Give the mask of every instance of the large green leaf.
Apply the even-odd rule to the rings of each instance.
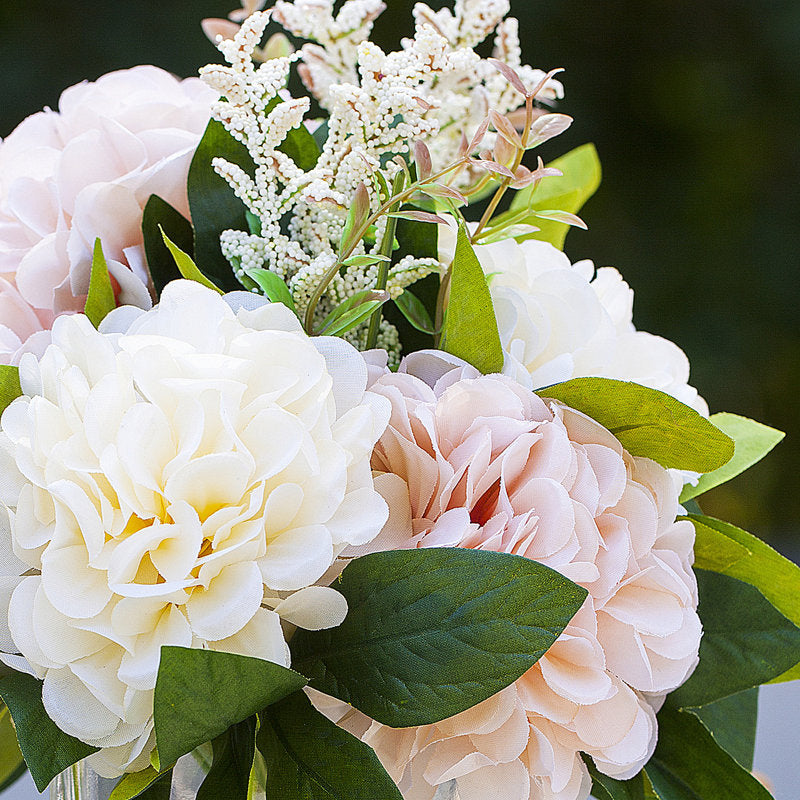
[[[665,467],[702,472],[714,470],[726,463],[733,456],[734,446],[733,441],[693,409],[683,404],[668,394],[634,383],[596,377],[575,379],[539,390],[538,395],[555,399],[590,416],[613,433],[631,454],[651,458]]]
[[[503,689],[530,668],[553,643],[585,600],[586,591],[552,570],[536,562],[508,554],[456,548],[437,548],[381,552],[352,560],[334,586],[348,599],[348,615],[341,626],[317,632],[298,630],[292,640],[294,666],[309,677],[311,686],[348,702],[380,722],[395,727],[429,724],[461,712]]]
[[[219,736],[231,726],[248,718],[261,709],[305,685],[306,679],[298,673],[268,661],[239,655],[199,649],[166,646],[161,648],[161,657],[154,698],[154,721],[159,764],[163,767],[172,763],[198,746]]]
[[[0,791],[4,790],[21,776],[27,769],[21,752],[19,748],[15,731],[8,708],[0,702]]]
[[[5,364],[0,365],[0,415],[10,405],[13,400],[22,395],[19,374],[19,367]]]
[[[695,552],[695,565],[700,568],[722,573],[755,586],[774,607],[800,627],[800,568],[777,552],[765,542],[737,527],[712,517],[690,514],[689,518],[694,524],[696,533]],[[775,679],[781,681],[800,678],[800,664]]]
[[[525,189],[517,193],[512,201],[509,214],[514,214],[527,208],[536,209],[556,209],[576,214],[590,197],[595,193],[601,182],[601,168],[599,158],[593,144],[587,143],[567,153],[546,166],[562,170],[563,175],[559,177],[547,177],[536,186]],[[541,229],[519,238],[523,239],[532,238],[547,241],[562,250],[565,238],[571,226],[564,223],[532,217],[531,222]]]
[[[257,738],[258,748],[267,764],[266,795],[269,800],[393,800],[402,800],[402,796],[370,747],[334,724],[314,709],[303,692],[296,693],[271,706],[260,715],[261,725]]]
[[[162,230],[179,249],[192,256],[194,247],[194,232],[190,222],[168,203],[153,193],[144,208],[142,223],[143,238],[148,268],[158,297],[167,283],[181,277],[174,258],[166,245],[162,236]]]
[[[691,713],[697,716],[715,740],[717,744],[746,769],[752,770],[756,736],[759,689],[756,687],[698,708],[686,709]]]
[[[800,661],[800,629],[782,614],[753,586],[723,574],[698,569],[699,613],[704,630],[700,646],[700,663],[686,683],[671,695],[671,701],[680,707],[702,706],[764,683],[780,675]]]
[[[196,800],[247,800],[251,772],[255,753],[256,717],[253,716],[234,726],[213,741],[213,764],[196,795]]]
[[[655,753],[645,769],[659,800],[772,800],[770,793],[745,769],[719,746],[697,717],[689,713],[678,711],[667,704],[658,715],[658,742]]]
[[[485,374],[500,372],[503,366],[504,358],[492,301],[484,273],[468,237],[465,227],[461,224],[459,228],[457,244],[451,270],[449,302],[446,309],[440,345],[441,349],[465,360]]]
[[[47,714],[42,703],[42,682],[31,676],[23,673],[14,673],[0,678],[0,695],[8,707],[16,729],[19,745],[37,788],[42,792],[57,774],[83,758],[94,753],[97,749],[62,732]]]
[[[220,122],[211,119],[199,144],[191,163],[188,176],[188,194],[191,216],[195,227],[194,258],[204,275],[225,291],[242,289],[230,264],[222,253],[220,246],[220,234],[227,229],[248,230],[245,207],[224,179],[215,172],[212,166],[212,159],[220,157],[243,168],[252,175],[256,167],[245,146],[232,138]]]
[[[98,327],[107,314],[116,307],[116,301],[105,257],[102,249],[101,240],[97,238],[94,244],[93,257],[91,267],[90,282],[84,312],[94,326]]]
[[[686,485],[681,493],[681,502],[688,500],[732,479],[765,457],[785,436],[783,432],[744,417],[728,413],[718,413],[710,417],[710,421],[734,441],[735,445],[733,457],[723,466],[711,472],[701,476],[696,486]]]

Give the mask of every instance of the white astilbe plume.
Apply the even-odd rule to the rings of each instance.
[[[324,107],[328,107],[329,90],[334,85],[342,83],[356,83],[358,79],[357,68],[359,44],[368,39],[375,19],[387,8],[383,0],[346,0],[336,17],[333,13],[334,0],[298,0],[294,3],[278,0],[273,10],[273,18],[293,35],[311,41],[302,48],[303,63],[298,70],[306,86]]]
[[[435,135],[426,140],[432,155],[434,169],[441,169],[456,159],[463,132],[470,139],[491,108],[503,116],[524,106],[525,99],[489,62],[474,53],[474,49],[494,33],[493,57],[507,64],[516,71],[525,85],[532,89],[545,78],[545,72],[522,64],[517,19],[505,17],[511,8],[507,0],[456,0],[453,10],[445,9],[435,12],[423,3],[417,3],[413,11],[416,29],[414,38],[402,40],[404,50],[414,50],[421,39],[432,33],[445,42],[447,52],[458,55],[456,68],[427,76],[425,98],[430,107],[424,115],[426,122],[435,124]],[[294,35],[314,42],[302,47],[299,71],[307,88],[324,108],[332,108],[337,87],[344,82],[354,82],[357,73],[358,43],[369,35],[374,19],[383,9],[384,4],[378,0],[348,0],[334,19],[332,0],[278,0],[273,17]],[[550,78],[537,95],[537,100],[549,102],[563,97],[563,85]],[[458,186],[468,186],[481,174],[468,169],[459,175]],[[492,148],[494,135],[490,133],[483,145]]]
[[[359,185],[366,184],[373,212],[385,201],[375,176],[388,156],[408,152],[408,141],[436,136],[439,122],[428,114],[436,102],[427,91],[435,76],[442,78],[474,69],[479,58],[469,50],[452,50],[446,39],[428,25],[403,50],[388,54],[368,41],[357,46],[358,83],[340,83],[329,88],[329,134],[316,165],[306,171],[279,148],[291,130],[302,126],[310,100],[290,98],[283,90],[296,55],[274,58],[256,67],[252,58],[270,18],[269,12],[256,12],[245,20],[233,39],[219,40],[217,45],[229,66],[209,65],[201,70],[202,79],[223,96],[213,107],[212,113],[238,141],[246,146],[257,168],[252,176],[238,166],[218,157],[213,163],[260,225],[260,232],[227,231],[222,234],[221,246],[243,284],[249,285],[246,272],[254,268],[269,268],[288,283],[301,314],[325,272],[335,263],[343,226]],[[336,304],[375,284],[377,267],[350,267],[332,281],[317,310],[317,322]],[[405,259],[390,269],[387,290],[393,298],[437,265],[429,259]],[[397,332],[386,322],[378,343],[397,352]],[[354,3],[345,5],[337,18],[340,27],[346,19],[359,20]],[[379,220],[372,252],[379,249],[387,220]],[[390,180],[399,168],[391,162],[382,169]],[[364,332],[357,329],[350,336],[358,341]],[[366,252],[361,242],[355,252]]]

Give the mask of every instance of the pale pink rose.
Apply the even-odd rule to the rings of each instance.
[[[633,776],[652,755],[657,735],[655,712],[666,693],[681,684],[696,666],[701,631],[692,565],[694,534],[690,522],[677,521],[679,480],[651,460],[631,456],[609,432],[593,420],[554,401],[543,400],[505,375],[480,376],[443,354],[421,354],[407,360],[398,374],[384,373],[370,389],[392,401],[392,417],[373,454],[372,468],[385,475],[375,481],[391,508],[389,524],[370,548],[454,546],[514,553],[548,565],[587,589],[590,596],[551,649],[515,684],[479,706],[444,722],[415,729],[392,730],[330,703],[327,712],[372,745],[408,800],[432,800],[437,786],[455,778],[461,800],[534,800],[586,800],[591,783],[579,753],[588,753],[602,772],[621,779]]]
[[[197,79],[180,80],[155,66],[141,66],[104,75],[97,82],[74,85],[61,95],[58,111],[46,110],[28,117],[0,145],[0,362],[16,362],[22,350],[41,351],[43,342],[29,339],[38,332],[48,331],[56,315],[83,310],[95,238],[100,236],[120,302],[149,309],[151,302],[141,231],[142,210],[151,194],[158,194],[188,217],[186,181],[192,154],[209,119],[214,93]]]

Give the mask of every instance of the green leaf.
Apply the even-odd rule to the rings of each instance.
[[[224,292],[201,273],[194,261],[191,257],[172,242],[164,231],[160,229],[164,243],[173,257],[181,276],[186,279],[194,281],[221,294]]]
[[[557,209],[576,214],[590,197],[595,193],[601,182],[601,168],[599,158],[593,144],[588,143],[569,152],[547,165],[548,167],[559,169],[564,175],[545,178],[536,185],[518,192],[512,201],[510,208],[510,214],[526,209]],[[559,249],[563,249],[565,237],[570,229],[570,225],[557,221],[544,220],[535,223],[541,230],[523,235],[522,240],[531,238],[550,242]]]
[[[598,800],[646,800],[644,776],[641,772],[633,778],[625,781],[615,779],[605,775],[598,770],[589,756],[582,755],[592,780],[592,794]]]
[[[702,706],[759,685],[780,675],[800,661],[800,629],[782,614],[753,586],[723,574],[697,569],[699,600],[698,611],[704,630],[700,646],[700,662],[693,674],[669,699],[679,707]]]
[[[303,123],[296,128],[290,129],[285,139],[277,149],[290,157],[302,171],[307,172],[314,168],[321,153],[321,147]]]
[[[42,793],[53,778],[63,770],[98,750],[61,731],[47,714],[42,703],[42,682],[25,673],[13,673],[0,679],[0,695],[8,707],[16,729],[19,746],[38,790]]]
[[[410,291],[406,289],[394,301],[396,306],[400,310],[404,317],[416,330],[433,335],[436,333],[434,324],[424,304]]]
[[[195,227],[194,250],[193,257],[197,263],[202,265],[204,274],[226,292],[241,289],[230,264],[222,253],[220,246],[220,235],[225,229],[248,230],[244,204],[236,196],[226,181],[215,172],[212,166],[212,158],[220,157],[241,167],[252,175],[255,170],[255,166],[245,146],[233,138],[219,121],[211,119],[192,159],[188,175],[188,194],[191,217]]]
[[[537,219],[547,220],[559,222],[586,230],[588,227],[584,221],[572,213],[558,209],[544,209],[533,212],[533,216]]]
[[[419,225],[407,220],[398,220],[396,238],[399,246],[395,254],[396,262],[408,255],[413,255],[418,258],[438,258],[438,226],[428,225]],[[422,349],[432,348],[434,344],[432,335],[417,330],[406,319],[394,303],[387,303],[382,310],[386,319],[397,327],[403,344],[403,352],[407,354]],[[439,284],[439,276],[433,273],[413,284],[414,295],[424,304],[430,319],[434,317]]]
[[[719,746],[697,717],[685,712],[677,711],[667,704],[658,715],[658,742],[654,755],[645,768],[646,775],[650,780],[659,800],[772,800],[770,793],[745,769]]]
[[[329,135],[329,123],[327,119],[323,119],[321,123],[317,126],[312,135],[319,151],[321,152]]]
[[[142,791],[138,796],[139,800],[171,800],[172,795],[171,790],[173,771],[171,768],[159,774],[159,777]]]
[[[584,601],[587,592],[554,571],[534,561],[509,554],[457,548],[434,548],[375,553],[350,561],[335,586],[348,600],[348,616],[338,628],[315,632],[297,630],[292,640],[293,662],[315,688],[341,699],[392,728],[429,724],[463,711],[506,687],[526,671],[546,652]]]
[[[399,246],[396,256],[398,261],[408,255],[413,255],[418,258],[438,258],[438,226],[418,225],[408,220],[400,219],[397,226],[396,236]]]
[[[691,499],[682,502],[683,507],[685,508],[688,513],[702,515],[702,510],[698,503],[695,499]]]
[[[719,746],[735,759],[745,769],[752,770],[756,736],[758,701],[758,688],[756,687],[698,708],[685,709],[698,717],[705,727],[711,734]]]
[[[693,409],[681,403],[670,395],[635,383],[593,377],[575,379],[539,390],[541,396],[558,400],[590,416],[613,433],[631,454],[649,457],[665,467],[702,472],[714,470],[727,462],[733,454],[734,444],[728,437]]]
[[[279,302],[287,306],[292,312],[296,313],[296,310],[292,294],[284,280],[278,274],[266,269],[255,268],[247,271],[247,275],[254,281],[263,292],[266,297],[272,302]]]
[[[110,794],[108,800],[132,800],[139,797],[155,783],[163,778],[168,774],[171,781],[172,769],[162,771],[158,771],[151,766],[144,770],[134,773],[128,773],[123,775]]]
[[[328,336],[339,336],[348,331],[356,327],[369,318],[376,309],[381,307],[386,301],[384,300],[372,300],[354,307],[345,313],[339,315],[332,321],[327,317],[317,334]]]
[[[730,568],[738,562],[747,561],[753,553],[744,543],[739,543],[735,538],[727,536],[724,530],[729,524],[700,515],[690,514],[685,518],[692,521],[695,528],[694,563],[696,567],[729,575]]]
[[[196,800],[217,800],[221,798],[228,800],[247,800],[251,772],[255,753],[256,717],[254,716],[236,725],[213,741],[213,765],[197,793]]]
[[[93,325],[97,328],[108,313],[116,307],[116,301],[106,261],[104,256],[100,239],[96,238],[94,246],[89,288],[85,306],[84,312]]]
[[[695,565],[700,568],[722,573],[756,587],[773,606],[794,623],[800,626],[800,568],[777,552],[765,542],[733,525],[710,517],[692,514],[688,517],[693,523],[696,531],[695,554]],[[800,678],[800,664],[777,678],[776,682]]]
[[[0,415],[10,405],[13,400],[22,395],[22,393],[19,376],[19,367],[4,364],[0,366]]]
[[[342,254],[347,250],[354,246],[360,237],[358,235],[370,216],[370,197],[365,184],[361,182],[357,187],[352,200],[345,223],[343,227],[339,244],[339,253]]]
[[[402,800],[401,794],[370,747],[334,724],[314,709],[304,693],[298,692],[271,706],[260,715],[261,725],[257,738],[258,748],[267,763],[266,795],[269,800],[394,800]]]
[[[451,268],[450,296],[445,315],[440,348],[465,360],[485,374],[496,373],[502,370],[504,359],[493,306],[486,278],[469,239],[465,226],[460,225],[454,259]]]
[[[436,199],[444,199],[455,202],[455,207],[468,204],[467,198],[457,190],[445,184],[439,183],[430,183],[428,184],[422,184],[417,187],[419,192],[429,197]]]
[[[406,210],[387,213],[386,216],[395,219],[435,225],[443,224],[447,224],[447,220],[436,214],[415,208]]]
[[[194,248],[194,232],[190,222],[168,203],[153,193],[144,208],[142,223],[143,238],[148,267],[158,297],[166,284],[175,279],[179,279],[181,275],[169,250],[165,244],[161,233],[162,229],[177,246],[191,256]]]
[[[708,490],[726,482],[743,472],[766,456],[786,435],[782,432],[747,418],[728,413],[718,413],[710,417],[710,421],[734,441],[735,447],[733,456],[728,463],[714,471],[701,476],[697,486],[685,485],[681,495],[681,502],[700,495]]]
[[[19,747],[16,734],[9,710],[4,704],[0,702],[0,791],[4,790],[19,778],[26,770],[26,765]]]
[[[230,726],[248,718],[259,710],[305,685],[306,679],[298,673],[268,661],[244,656],[208,650],[166,646],[161,648],[161,657],[154,698],[154,721],[159,762],[161,766],[172,764],[182,755],[225,732]]]
[[[342,264],[349,267],[366,267],[379,262],[392,262],[390,257],[378,254],[364,254],[360,255],[352,256],[343,261]]]
[[[389,297],[389,293],[366,289],[355,293],[337,306],[326,316],[319,329],[314,332],[318,335],[335,335],[356,326],[370,315],[374,309],[386,302]]]

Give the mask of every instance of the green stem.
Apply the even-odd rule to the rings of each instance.
[[[395,234],[398,220],[389,216],[379,252],[380,255],[391,258],[394,247]],[[382,306],[378,306],[370,319],[366,343],[366,350],[372,349],[376,347],[382,314]],[[375,288],[379,291],[385,290],[387,286],[389,270],[391,261],[379,261],[378,266],[378,274]],[[392,189],[392,196],[396,196],[401,192],[404,181],[404,174],[401,170],[395,177]],[[399,203],[395,203],[390,209],[390,213],[399,209]]]
[[[305,329],[310,336],[313,331],[314,312],[319,301],[330,283],[339,271],[341,265],[353,252],[373,224],[396,204],[401,204],[415,193],[420,185],[437,181],[446,175],[454,169],[458,169],[468,159],[464,157],[441,171],[423,180],[419,180],[411,184],[401,193],[388,199],[380,208],[363,223],[356,236],[353,237],[353,244],[340,254],[335,262],[326,272],[317,285],[309,301],[305,316]]]
[[[503,180],[482,217],[476,229],[470,238],[472,244],[476,243],[480,235],[491,219],[513,179],[506,176]],[[526,99],[526,122],[522,137],[522,147],[518,151],[511,171],[515,173],[520,166],[526,150],[533,119],[533,97],[529,95]]]

